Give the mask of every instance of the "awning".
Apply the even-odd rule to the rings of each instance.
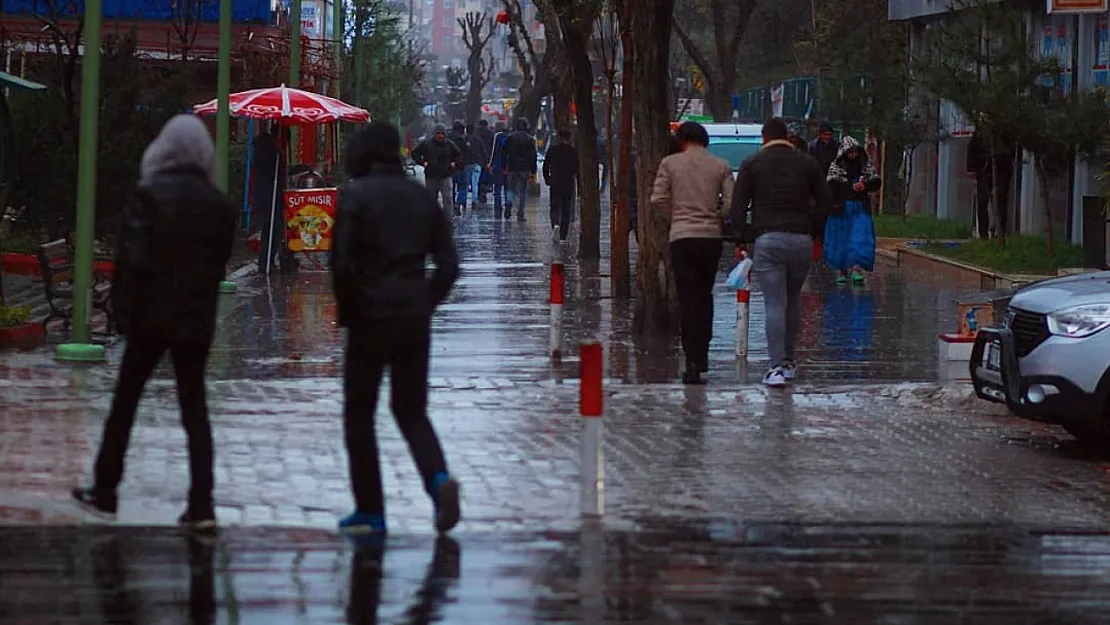
[[[47,88],[45,85],[24,79],[20,77],[0,71],[0,86],[32,91],[43,90]]]

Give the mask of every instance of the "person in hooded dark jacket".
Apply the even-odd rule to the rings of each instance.
[[[851,279],[854,283],[861,284],[865,281],[864,272],[874,270],[876,241],[871,213],[870,194],[880,190],[882,182],[870,162],[865,149],[851,135],[842,138],[839,156],[830,167],[827,177],[828,185],[836,200],[836,211],[826,219],[823,244],[825,261],[830,268],[838,272],[837,282],[842,284]]]
[[[809,143],[809,155],[813,157],[817,162],[823,174],[827,176],[830,167],[838,156],[839,146],[834,137],[834,128],[827,122],[820,123],[818,137]]]
[[[453,176],[453,191],[455,210],[455,214],[459,216],[466,207],[470,173],[468,167],[474,160],[474,155],[466,135],[465,126],[462,121],[456,120],[453,124],[451,132],[446,137],[460,149],[461,157]]]
[[[213,444],[206,402],[204,372],[215,329],[219,290],[235,238],[236,222],[235,207],[217,187],[217,154],[206,126],[193,115],[179,115],[171,119],[143,154],[136,200],[125,207],[116,260],[117,273],[113,289],[117,323],[127,342],[95,466],[93,486],[73,490],[73,497],[84,507],[99,516],[114,517],[117,510],[117,488],[122,479],[130,434],[143,388],[164,353],[169,352],[175,370],[182,423],[187,437],[190,474],[188,505],[178,522],[192,529],[208,529],[216,525],[213,503]]]
[[[503,122],[497,122],[496,131],[493,137],[493,144],[487,169],[490,173],[492,190],[494,194],[494,215],[496,219],[501,219],[504,213],[504,206],[507,194],[506,188],[506,173],[504,167],[504,148],[510,133]]]
[[[495,134],[489,127],[489,122],[482,118],[478,123],[478,127],[477,134],[483,146],[483,152],[485,159],[481,164],[481,168],[479,188],[479,198],[478,203],[483,206],[487,205],[489,192],[492,186],[492,177],[489,168],[489,164],[494,147],[494,142]]]
[[[527,203],[529,182],[538,170],[537,160],[536,139],[530,132],[530,125],[526,119],[518,119],[515,123],[515,130],[507,137],[503,150],[503,170],[506,174],[507,196],[505,218],[511,217],[513,203],[517,203],[517,221],[525,221],[525,211]]]
[[[459,259],[452,236],[450,220],[438,210],[434,199],[416,182],[406,177],[399,157],[400,137],[396,127],[377,121],[356,132],[347,147],[346,162],[351,181],[340,193],[331,268],[340,324],[348,329],[344,377],[344,428],[356,511],[339,523],[342,530],[354,533],[385,532],[383,493],[374,422],[381,379],[386,366],[390,369],[392,407],[397,426],[406,440],[435,509],[435,526],[440,533],[450,530],[459,520],[459,484],[449,476],[440,443],[427,415],[428,373],[431,315],[449,293],[459,274]],[[430,256],[436,267],[430,279],[426,275],[426,261]]]
[[[469,199],[473,208],[477,208],[479,203],[480,178],[485,164],[489,159],[489,154],[480,136],[473,125],[466,125],[465,130],[465,140],[470,159],[466,167],[466,176],[468,183]],[[464,202],[468,199],[464,197]]]
[[[571,131],[564,129],[558,132],[559,142],[547,150],[544,161],[543,174],[545,182],[550,187],[550,217],[553,230],[558,228],[559,239],[564,242],[567,240],[571,217],[572,206],[576,187],[579,180],[579,154],[572,142]]]

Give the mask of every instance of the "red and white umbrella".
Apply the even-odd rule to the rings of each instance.
[[[230,114],[234,117],[268,120],[278,120],[291,124],[314,124],[338,121],[365,123],[370,121],[370,114],[365,110],[324,95],[287,87],[283,83],[280,87],[250,90],[231,94],[229,98]],[[214,99],[206,103],[194,106],[194,113],[198,115],[215,115],[218,111],[218,100]]]

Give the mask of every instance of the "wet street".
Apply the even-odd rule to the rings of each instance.
[[[54,362],[51,348],[0,356],[0,624],[13,623],[879,623],[1110,623],[1109,461],[1052,427],[1015,419],[970,399],[967,386],[937,381],[936,335],[955,329],[955,298],[978,289],[881,267],[863,288],[837,287],[829,276],[817,272],[806,287],[799,382],[788,391],[768,391],[758,384],[766,358],[760,294],[753,293],[750,363],[739,367],[733,354],[734,293],[722,284],[732,261],[722,258],[708,387],[677,385],[681,360],[677,342],[633,340],[630,304],[610,297],[606,268],[569,261],[565,345],[596,337],[605,345],[605,517],[601,528],[582,524],[578,511],[580,425],[576,358],[553,364],[547,356],[549,232],[534,210],[529,223],[499,222],[480,209],[457,226],[464,276],[434,323],[431,413],[463,491],[464,520],[450,542],[434,540],[430,507],[383,396],[378,422],[391,535],[384,546],[351,544],[334,533],[335,521],[351,507],[340,421],[342,342],[326,273],[245,280],[235,296],[225,296],[209,373],[210,404],[217,451],[217,514],[226,529],[215,544],[192,543],[171,527],[184,504],[188,475],[171,371],[164,367],[146,392],[132,439],[117,526],[97,525],[68,503],[67,490],[87,478],[123,346],[112,346],[108,365],[75,367]]]

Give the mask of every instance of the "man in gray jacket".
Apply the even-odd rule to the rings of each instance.
[[[763,379],[765,385],[779,387],[795,378],[796,340],[800,324],[800,296],[812,262],[813,238],[820,235],[819,229],[833,199],[816,159],[798,150],[788,139],[789,132],[782,120],[774,119],[763,125],[762,136],[764,144],[759,152],[751,156],[741,164],[732,199],[731,219],[739,245],[754,241],[753,273],[764,295],[766,333],[770,355],[770,367]]]

